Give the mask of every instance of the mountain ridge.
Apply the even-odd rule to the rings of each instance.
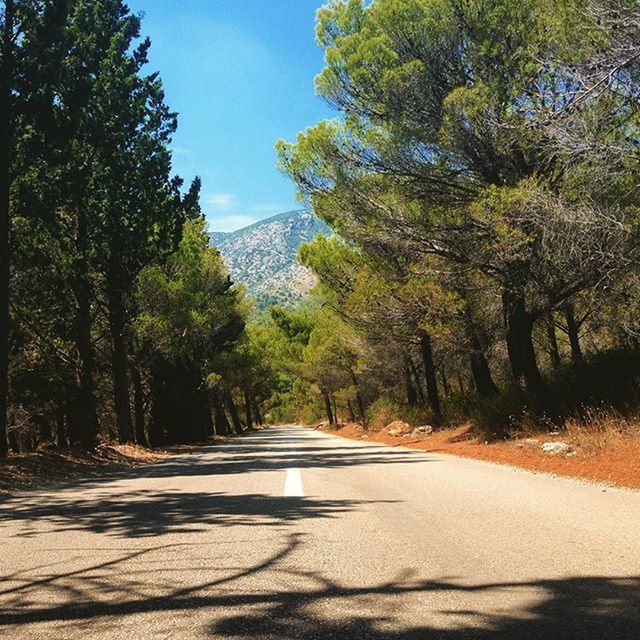
[[[295,304],[307,296],[310,289],[315,283],[315,278],[311,272],[296,261],[297,249],[302,243],[310,240],[318,233],[329,234],[329,228],[308,210],[302,209],[283,212],[257,222],[232,232],[211,232],[209,236],[212,244],[217,247],[228,266],[231,277],[236,282],[244,283],[250,296],[256,299],[258,307],[263,308],[271,304]]]

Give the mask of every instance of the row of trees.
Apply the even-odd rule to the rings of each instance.
[[[388,370],[395,372],[392,390],[404,389],[407,403],[427,403],[434,421],[442,420],[442,394],[472,385],[477,395],[491,399],[508,386],[510,395],[524,388],[529,403],[544,409],[551,401],[553,372],[570,359],[577,369],[590,354],[621,350],[635,354],[638,332],[638,158],[640,87],[640,11],[635,0],[522,0],[516,3],[497,0],[334,0],[318,12],[317,41],[325,51],[326,67],[316,79],[316,90],[341,115],[301,132],[294,143],[278,142],[279,166],[296,182],[301,200],[334,229],[334,239],[319,238],[302,248],[299,258],[319,276],[319,300],[349,329],[349,348],[340,347],[336,368],[348,377],[343,387],[362,387],[349,374],[371,376],[367,388],[378,389]]]
[[[166,104],[159,75],[144,73],[150,41],[140,38],[140,21],[121,0],[3,0],[0,12],[0,424],[0,457],[7,454],[8,443],[19,449],[50,441],[94,447],[100,434],[128,442],[180,442],[197,440],[212,432],[211,402],[215,409],[219,430],[227,430],[229,413],[237,430],[250,423],[256,410],[251,381],[255,368],[255,349],[244,327],[249,309],[241,288],[232,286],[219,253],[209,245],[198,202],[199,179],[185,190],[181,179],[172,175],[169,143],[176,128],[176,116]],[[234,404],[246,398],[247,417],[241,422]]]
[[[336,234],[304,245],[298,258],[319,276],[314,305],[296,310],[272,309],[267,317],[247,324],[251,310],[241,287],[233,286],[218,252],[210,247],[199,207],[199,179],[188,188],[171,171],[170,139],[177,126],[157,74],[144,74],[149,42],[140,38],[140,20],[119,0],[3,0],[0,16],[0,366],[0,453],[48,441],[94,447],[100,435],[153,443],[197,441],[213,432],[239,431],[265,419],[317,418],[371,420],[380,397],[389,395],[411,408],[427,408],[433,422],[445,420],[457,395],[457,411],[464,411],[469,396],[489,407],[505,400],[505,415],[529,405],[546,412],[558,409],[558,380],[568,365],[572,376],[616,352],[623,356],[575,402],[613,399],[602,390],[627,389],[639,370],[638,151],[640,13],[635,0],[476,0],[335,0],[318,12],[317,38],[328,63],[316,81],[317,90],[340,114],[301,133],[295,143],[278,142],[279,166],[295,181],[301,198]]]

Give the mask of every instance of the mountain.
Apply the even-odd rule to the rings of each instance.
[[[209,237],[211,245],[218,246],[229,236],[233,234],[229,232],[209,232]]]
[[[283,304],[294,303],[304,298],[315,282],[313,274],[296,262],[297,250],[302,243],[310,240],[318,233],[330,234],[328,227],[307,210],[296,210],[282,213],[260,221],[231,233],[221,232],[210,233],[211,243],[218,248],[229,268],[232,279],[236,282],[243,282],[246,286],[249,294],[256,299],[260,307],[265,307],[271,304]]]

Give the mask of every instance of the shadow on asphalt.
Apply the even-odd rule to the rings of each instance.
[[[48,526],[48,531],[67,532],[86,530],[122,538],[134,538],[200,531],[212,526],[248,526],[289,525],[303,519],[330,518],[355,509],[367,502],[354,500],[325,500],[306,497],[278,497],[260,494],[246,494],[162,492],[142,490],[125,494],[90,494],[87,498],[59,499],[54,502],[36,501],[22,505],[15,503],[13,508],[0,511],[0,525],[14,520],[25,524],[17,536],[27,538],[42,535],[44,525]],[[28,523],[37,523],[39,528],[33,530]]]
[[[364,505],[367,501],[282,497],[260,494],[232,494],[220,492],[200,492],[146,490],[116,491],[109,484],[118,479],[196,477],[263,472],[284,471],[291,467],[303,469],[314,467],[337,468],[394,463],[410,464],[425,461],[425,456],[402,455],[382,447],[355,446],[347,448],[331,446],[308,446],[309,438],[281,434],[276,430],[258,432],[246,437],[186,453],[173,460],[106,477],[77,482],[70,485],[73,489],[82,489],[69,494],[60,491],[55,499],[44,499],[36,493],[9,499],[0,510],[0,530],[9,523],[22,523],[19,537],[34,537],[42,533],[42,525],[47,525],[49,531],[88,531],[126,538],[132,538],[198,531],[210,526],[255,525],[289,525],[302,519],[335,517]],[[303,444],[297,453],[292,449]],[[281,447],[283,439],[288,447]]]
[[[410,464],[435,460],[423,452],[405,450],[401,452],[382,445],[371,445],[347,440],[348,445],[335,447],[335,440],[329,440],[325,446],[320,439],[313,439],[313,431],[309,430],[309,436],[288,435],[279,429],[267,429],[246,433],[241,437],[206,445],[183,452],[166,461],[125,470],[102,474],[98,477],[76,478],[72,481],[58,483],[52,487],[23,491],[19,497],[0,496],[0,507],[6,505],[10,508],[23,501],[24,497],[38,499],[40,493],[54,490],[99,488],[119,479],[212,476],[283,470],[293,467],[302,469],[315,468],[343,468],[367,465]],[[4,515],[0,508],[0,522]]]
[[[0,590],[4,605],[0,613],[0,626],[63,622],[86,625],[95,619],[121,618],[134,615],[186,611],[211,614],[212,621],[206,631],[211,638],[289,640],[308,638],[318,640],[561,640],[629,640],[636,638],[640,624],[640,578],[578,577],[527,582],[491,582],[470,586],[446,580],[419,581],[400,578],[372,586],[355,587],[341,584],[318,574],[290,569],[290,555],[304,543],[303,535],[291,535],[283,548],[264,562],[216,579],[187,587],[166,585],[164,595],[146,596],[142,584],[145,570],[127,571],[127,562],[167,548],[160,546],[126,554],[117,559],[83,569],[36,580],[22,579],[20,573],[2,577],[17,586]],[[453,623],[445,629],[403,622],[401,598],[416,594],[451,597],[452,608],[444,614],[459,618],[462,613],[472,623]],[[465,598],[493,592],[499,595],[535,590],[538,596],[534,603],[506,614],[497,615],[463,608]],[[281,585],[286,573],[296,578],[304,577],[309,585],[306,589],[281,589],[247,588],[243,578],[265,576],[265,584],[272,584],[276,574]],[[368,603],[365,614],[356,614],[363,603]]]
[[[245,437],[228,441],[209,449],[201,450],[172,462],[148,466],[138,472],[145,477],[193,476],[223,475],[288,469],[292,467],[303,469],[316,468],[330,469],[356,467],[366,465],[413,464],[436,460],[433,456],[421,452],[405,450],[399,451],[383,445],[366,444],[355,441],[345,441],[344,446],[336,446],[336,439],[325,440],[313,437],[313,431],[309,431],[309,436],[289,435],[277,429],[256,432]],[[205,454],[213,452],[223,454],[213,457]]]

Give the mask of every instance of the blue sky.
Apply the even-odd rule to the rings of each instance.
[[[189,182],[195,174],[203,177],[202,205],[212,231],[230,231],[276,213],[296,208],[293,184],[276,170],[274,144],[278,138],[293,139],[297,132],[333,114],[313,92],[313,78],[323,67],[322,51],[314,44],[315,13],[324,0],[128,0],[131,11],[144,13],[142,31],[152,39],[149,70],[159,70],[165,86],[167,102],[179,115],[179,128],[173,143],[174,170]]]

